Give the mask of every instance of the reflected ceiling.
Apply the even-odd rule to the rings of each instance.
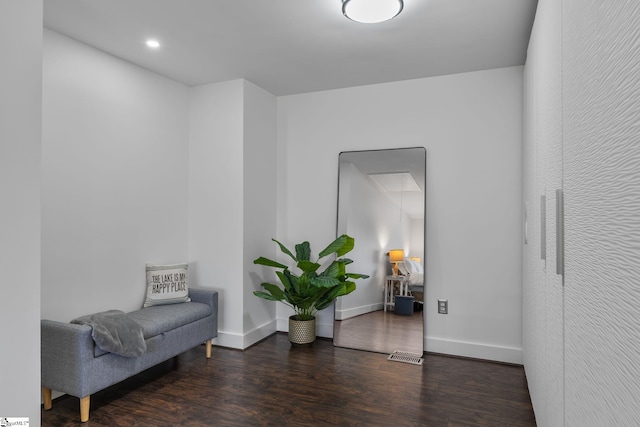
[[[415,185],[417,185],[419,191],[408,190],[400,191],[396,188],[391,190],[384,190],[380,184],[380,189],[411,218],[416,219],[424,218],[424,199],[423,194],[425,190],[423,182],[426,182],[424,157],[416,158],[414,151],[403,149],[392,149],[388,150],[374,150],[343,152],[340,156],[340,162],[350,162],[361,172],[371,178],[374,175],[394,174],[398,173],[410,175]]]

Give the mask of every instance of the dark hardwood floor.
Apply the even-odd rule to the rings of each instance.
[[[92,396],[90,418],[85,427],[144,426],[389,426],[535,426],[535,421],[522,367],[481,361],[427,354],[423,366],[387,361],[387,355],[334,347],[332,341],[320,339],[310,348],[291,348],[286,334],[279,333],[244,351],[214,347],[212,359],[206,360],[201,346]],[[42,412],[42,426],[79,426],[79,399],[64,396],[55,400],[51,410]]]

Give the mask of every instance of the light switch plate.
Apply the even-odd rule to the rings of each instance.
[[[438,301],[438,313],[441,314],[448,314],[448,300],[440,299]]]

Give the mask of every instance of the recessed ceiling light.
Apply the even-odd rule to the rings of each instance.
[[[392,19],[402,11],[403,7],[403,0],[343,0],[343,14],[348,18],[354,21],[364,23],[377,23]]]
[[[160,43],[156,40],[152,39],[150,39],[146,41],[146,45],[151,48],[158,48],[160,47]]]

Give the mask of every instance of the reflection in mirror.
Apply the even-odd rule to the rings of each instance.
[[[356,291],[338,299],[335,306],[334,345],[338,346],[384,353],[400,351],[422,355],[424,335],[423,309],[425,280],[425,196],[426,150],[422,148],[343,152],[339,157],[338,224],[336,235],[347,234],[355,238],[355,247],[348,257],[354,260],[352,270],[370,275],[368,279],[358,281]],[[397,263],[398,275],[394,276],[393,268]]]

